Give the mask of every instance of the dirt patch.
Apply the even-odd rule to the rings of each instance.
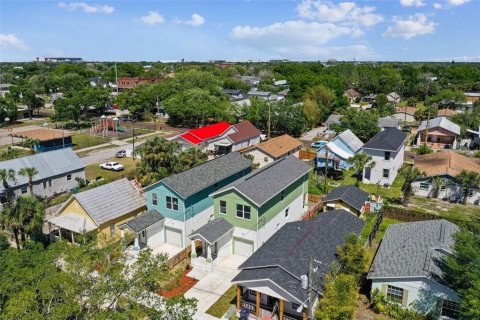
[[[357,307],[354,315],[354,319],[357,320],[389,320],[390,318],[386,316],[382,315],[376,313],[370,309],[370,303],[367,297],[363,294],[359,294],[359,296],[357,300]]]
[[[167,298],[171,298],[180,296],[182,295],[195,285],[195,284],[199,281],[195,279],[187,276],[187,275],[191,270],[187,269],[182,272],[181,278],[180,276],[179,281],[179,286],[176,287],[171,290],[160,290],[158,293],[163,296]]]

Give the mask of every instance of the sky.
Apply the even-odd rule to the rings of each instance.
[[[480,61],[480,0],[397,0],[329,1],[319,0],[279,1],[196,0],[158,1],[52,1],[0,0],[0,61],[30,61],[38,57],[64,56],[69,57],[79,57],[89,61],[193,61],[225,60],[232,61],[263,61],[273,59],[305,60],[312,61],[332,59],[340,60],[421,61]]]

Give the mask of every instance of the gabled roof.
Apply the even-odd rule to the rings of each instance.
[[[456,134],[457,135],[461,134],[460,133],[460,126],[454,123],[445,117],[436,117],[438,118],[431,119],[429,122],[429,130],[435,128],[435,127],[439,127]],[[425,120],[423,121],[422,121],[417,131],[418,132],[426,130],[426,125],[427,121]]]
[[[124,225],[134,232],[137,233],[147,228],[164,219],[166,218],[155,209],[151,209],[146,212],[146,213],[139,215],[128,221],[124,224]]]
[[[281,136],[270,139],[264,142],[255,147],[275,158],[281,157],[291,152],[297,148],[301,147],[304,144],[300,141],[292,137],[287,134]]]
[[[252,162],[237,152],[231,152],[231,153],[224,155],[182,172],[168,177],[160,181],[164,183],[181,197],[186,198],[233,175],[251,167]],[[150,185],[147,190],[151,188]],[[153,185],[154,187],[157,183]]]
[[[267,279],[293,296],[301,303],[305,302],[307,298],[307,290],[301,288],[301,275],[308,275],[308,261],[310,257],[321,263],[314,262],[314,267],[319,269],[314,274],[313,283],[318,284],[316,291],[320,293],[325,282],[325,276],[330,271],[332,262],[336,260],[336,248],[344,244],[346,236],[351,233],[359,234],[363,228],[365,222],[345,210],[333,210],[326,213],[320,213],[316,218],[306,221],[300,221],[287,223],[268,240],[239,267],[241,271],[231,282],[238,283]]]
[[[271,92],[266,91],[252,90],[248,92],[248,95],[252,96],[256,96],[267,97],[271,95]]]
[[[473,171],[480,174],[480,163],[469,157],[464,156],[452,151],[446,151],[444,152],[438,152],[430,154],[422,155],[416,157],[414,164],[420,171],[425,173],[427,177],[430,177],[444,175],[449,175],[455,177],[460,174],[461,170]]]
[[[386,128],[386,129],[378,133],[367,142],[363,147],[365,149],[372,149],[392,151],[397,151],[403,144],[406,138],[406,134],[396,128]]]
[[[212,194],[212,196],[232,189],[236,190],[255,204],[260,207],[267,201],[306,174],[310,171],[310,166],[305,162],[293,156],[288,156],[272,163],[245,176],[217,191]]]
[[[454,110],[448,109],[440,109],[442,110],[438,110],[437,115],[439,117],[448,117],[456,115],[458,113]]]
[[[180,137],[195,145],[200,143],[208,139],[211,139],[221,135],[227,131],[231,126],[227,121],[218,123],[206,126],[200,128],[192,129],[180,135]]]
[[[333,201],[340,200],[346,203],[354,208],[359,211],[361,211],[365,204],[365,203],[369,198],[369,194],[366,192],[353,185],[346,185],[348,186],[343,186],[335,188],[321,201],[327,203]]]
[[[89,215],[95,223],[99,226],[120,217],[146,206],[146,200],[130,182],[127,178],[125,178],[103,185],[96,187],[92,189],[75,194],[69,199],[75,198],[83,208]],[[64,205],[59,211],[61,211],[66,206]],[[67,203],[71,203],[70,199]]]
[[[339,139],[343,141],[346,144],[355,152],[356,152],[362,148],[364,144],[363,143],[350,129],[347,129],[334,138],[331,142],[333,142]]]
[[[16,172],[23,168],[30,167],[37,168],[38,174],[33,177],[34,182],[52,178],[57,176],[64,175],[70,172],[84,170],[85,166],[81,160],[71,148],[66,148],[57,150],[14,159],[0,162],[0,169],[12,169]],[[10,183],[12,188],[14,187],[28,184],[28,177],[21,176],[17,174],[16,177],[16,183]],[[0,192],[2,192],[4,188],[2,184],[0,184]]]
[[[192,232],[189,236],[190,239],[195,239],[199,237],[205,241],[212,245],[227,233],[234,229],[233,225],[223,218],[217,218],[210,221],[198,229]]]
[[[438,265],[445,256],[445,252],[451,252],[454,243],[453,236],[459,229],[456,225],[443,219],[435,220],[394,224],[389,226],[386,231],[368,275],[368,279],[379,278],[425,277],[440,281],[443,277],[443,273]]]
[[[26,130],[10,134],[15,137],[36,139],[40,141],[47,141],[57,139],[64,137],[69,137],[73,135],[70,131],[64,131],[55,129],[47,128],[36,128],[38,129]]]
[[[412,116],[414,116],[417,111],[417,108],[409,106],[404,106],[406,107],[399,107],[396,109],[396,113],[404,113],[408,114]]]
[[[327,124],[339,124],[341,123],[341,119],[343,116],[344,115],[331,114],[327,119],[325,122]]]
[[[346,90],[344,94],[345,95],[348,97],[353,98],[355,98],[359,96],[360,95],[356,90],[349,88],[351,89]]]
[[[378,126],[382,128],[398,128],[399,125],[401,121],[396,118],[391,116],[387,116],[378,119]]]
[[[234,125],[233,126],[236,131],[238,131],[227,136],[234,143],[236,143],[244,141],[258,136],[259,137],[261,133],[250,121],[246,120],[241,122]]]

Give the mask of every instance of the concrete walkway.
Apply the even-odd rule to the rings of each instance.
[[[199,279],[198,283],[185,293],[185,297],[190,298],[196,298],[198,301],[196,314],[194,315],[194,319],[202,320],[205,319],[219,319],[205,313],[232,285],[231,281],[239,272],[238,267],[248,258],[238,255],[234,255],[224,258],[219,258],[218,264],[214,266],[213,271],[209,272],[200,271],[195,269],[187,275]]]
[[[313,141],[313,139],[326,130],[326,126],[319,126],[321,127],[314,128],[311,130],[303,134],[300,138],[300,140]]]

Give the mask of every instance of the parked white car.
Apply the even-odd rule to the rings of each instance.
[[[101,168],[103,169],[115,171],[120,171],[125,169],[124,165],[121,164],[117,162],[108,162],[100,165]]]

